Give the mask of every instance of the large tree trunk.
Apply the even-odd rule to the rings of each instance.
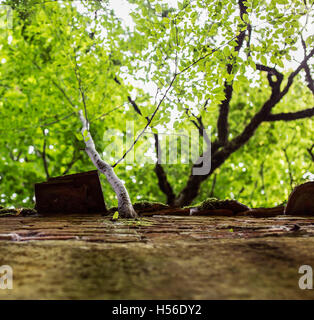
[[[123,183],[117,176],[114,171],[112,167],[103,160],[101,158],[95,147],[92,137],[89,131],[88,123],[83,115],[83,111],[79,111],[79,116],[82,123],[82,130],[81,130],[84,140],[86,148],[85,150],[96,167],[99,171],[103,173],[114,190],[118,199],[118,211],[120,216],[126,218],[135,218],[138,216],[133,207],[128,193]]]
[[[232,152],[229,152],[222,150],[216,153],[212,157],[211,168],[209,173],[205,175],[193,175],[193,168],[198,167],[203,164],[197,165],[193,165],[192,171],[187,182],[185,187],[182,190],[175,200],[174,203],[175,206],[180,207],[186,206],[191,204],[193,200],[197,197],[202,182],[209,178],[214,172],[218,168],[226,161]]]

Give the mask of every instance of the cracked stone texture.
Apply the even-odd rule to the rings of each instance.
[[[314,267],[314,217],[300,217],[282,216],[263,218],[241,216],[237,217],[169,216],[154,216],[138,221],[128,220],[113,222],[109,218],[98,215],[72,216],[28,217],[8,217],[0,218],[0,265],[8,264],[12,266],[14,271],[14,290],[0,290],[0,299],[208,299],[314,299],[314,290],[301,290],[298,286],[300,275],[298,271],[300,266],[306,264]]]

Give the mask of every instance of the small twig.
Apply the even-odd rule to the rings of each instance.
[[[307,62],[306,61],[304,68],[304,70],[306,74],[306,80],[308,84],[308,87],[314,95],[314,81],[313,81],[310,68]],[[301,34],[301,42],[303,47],[304,53],[304,58],[306,58],[307,51],[306,44]]]
[[[234,36],[234,37],[225,43],[209,52],[205,55],[192,62],[189,66],[186,67],[177,74],[178,75],[180,75],[195,65],[201,61],[205,59],[212,54],[219,50],[223,47],[225,46],[237,38],[237,36]]]
[[[132,144],[129,148],[124,154],[112,167],[114,167],[120,163],[132,149],[137,142],[144,133],[151,123],[153,119],[158,111],[161,105],[169,91],[173,84],[177,76],[177,74],[175,74],[169,85],[161,99],[158,104],[151,117],[148,119],[147,123],[144,128],[140,133]]]
[[[263,161],[261,165],[260,172],[262,183],[262,187],[265,197],[266,201],[268,201],[268,199],[265,186],[264,173],[264,165],[265,161]]]
[[[68,164],[66,168],[63,172],[62,175],[64,175],[68,174],[68,173],[76,162],[82,157],[82,154],[80,153],[79,152],[77,156],[77,151],[79,150],[75,149],[74,150],[73,154],[72,159]]]
[[[87,121],[87,125],[89,129],[89,124],[87,110],[86,102],[85,97],[85,91],[83,90],[81,77],[80,77],[78,65],[75,56],[75,66],[74,70],[79,87],[79,90],[81,95],[84,108],[85,118]]]
[[[291,165],[290,160],[287,153],[287,148],[284,148],[282,149],[283,151],[287,162],[289,175],[290,185],[291,191],[293,190],[293,186],[294,180],[293,178]]]
[[[64,89],[57,84],[52,78],[51,80],[52,82],[56,87],[63,95],[72,107],[75,108],[75,106],[71,100],[66,93]],[[40,66],[34,61],[33,60],[33,64],[38,68],[36,69],[42,70]]]
[[[41,154],[43,162],[44,168],[46,175],[47,180],[48,180],[50,176],[49,173],[47,160],[46,153],[46,135],[44,129],[43,130],[44,139],[43,146],[43,150]]]
[[[99,116],[91,120],[90,123],[101,119],[108,115],[114,111],[126,105],[126,103],[123,104],[118,106]]]
[[[239,199],[240,195],[242,194],[245,189],[245,188],[243,185],[242,187],[238,193],[237,195],[237,199]]]
[[[214,175],[212,184],[210,193],[210,197],[213,197],[214,195],[214,191],[216,183],[217,176],[216,172]]]

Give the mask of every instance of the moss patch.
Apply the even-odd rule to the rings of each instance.
[[[0,217],[3,216],[15,216],[17,215],[17,211],[16,209],[0,208]]]
[[[198,204],[195,205],[190,207],[195,207],[202,211],[205,210],[211,210],[224,209],[233,211],[233,213],[237,213],[242,212],[249,210],[250,209],[246,205],[242,204],[235,200],[228,199],[222,200],[220,200],[216,198],[207,198],[207,199]]]
[[[164,209],[169,208],[169,206],[160,202],[156,202],[143,200],[144,201],[136,202],[133,205],[134,210],[138,213],[147,212],[156,211]],[[118,207],[113,207],[109,209],[106,215],[113,215],[115,211],[118,211]]]
[[[19,215],[23,216],[27,216],[36,215],[37,213],[38,212],[34,209],[30,208],[24,208],[12,209],[0,207],[0,217],[15,216]]]
[[[207,198],[207,199],[198,204],[197,207],[201,210],[208,210],[221,209],[228,200],[220,200],[216,198]]]

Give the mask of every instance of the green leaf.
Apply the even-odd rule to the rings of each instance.
[[[83,141],[83,138],[81,133],[77,133],[75,134],[76,138],[80,141]]]
[[[116,212],[113,214],[112,220],[118,220],[119,219],[119,215],[118,211],[114,211]]]
[[[157,14],[161,14],[162,12],[162,8],[160,4],[158,2],[155,6],[155,9]]]
[[[237,81],[238,80],[242,82],[247,82],[247,78],[243,75],[238,75],[237,77]]]
[[[222,87],[218,87],[212,90],[213,95],[214,94],[218,93],[223,91],[223,88]]]
[[[277,59],[277,63],[279,67],[280,66],[282,68],[284,68],[284,65],[281,59]]]
[[[249,23],[249,19],[248,14],[244,13],[242,19],[243,17],[243,21],[247,23]]]
[[[191,21],[194,25],[198,17],[198,13],[194,11],[195,12],[192,12],[191,17]]]
[[[249,62],[250,65],[253,70],[256,70],[256,66],[252,59],[250,59]]]
[[[223,53],[226,57],[230,55],[230,50],[228,46],[225,46],[223,49]]]
[[[265,56],[261,56],[261,62],[263,65],[267,65],[267,60]]]

